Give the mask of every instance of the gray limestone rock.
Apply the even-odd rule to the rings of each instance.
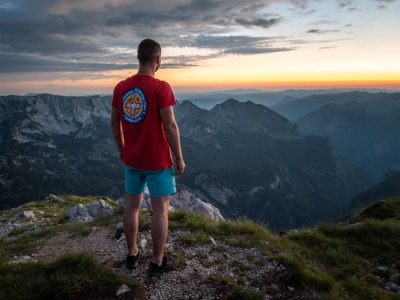
[[[35,219],[36,221],[36,217],[33,211],[29,210],[25,211],[23,211],[18,213],[16,216],[17,218],[21,218],[34,221]]]
[[[103,200],[98,200],[86,205],[82,204],[78,204],[72,207],[65,210],[64,214],[68,217],[69,221],[73,223],[80,222],[87,222],[91,221],[96,217],[113,213],[114,211],[113,207],[108,204]]]
[[[218,208],[207,202],[203,201],[187,190],[179,190],[178,193],[172,196],[171,199],[169,210],[172,211],[179,209],[185,210],[193,213],[206,216],[213,220],[219,221],[224,219],[220,212]],[[145,192],[144,198],[142,202],[141,208],[151,208],[151,200],[149,195]],[[120,199],[118,206],[124,209],[126,201],[124,197]]]

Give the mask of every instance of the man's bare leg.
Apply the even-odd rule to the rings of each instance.
[[[161,264],[164,254],[164,249],[167,238],[168,232],[168,211],[170,196],[163,196],[161,197],[154,197],[151,199],[151,203],[153,211],[151,229],[153,245],[153,255],[152,260],[156,263]]]
[[[127,243],[128,249],[128,254],[131,255],[136,254],[138,250],[137,241],[138,236],[139,218],[139,212],[142,200],[142,194],[134,194],[136,195],[126,193],[126,203],[123,220],[124,231]]]

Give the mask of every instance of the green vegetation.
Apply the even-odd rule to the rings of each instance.
[[[264,299],[263,295],[259,292],[255,290],[241,287],[229,277],[223,276],[209,276],[208,280],[219,284],[221,289],[224,296],[223,298],[229,300],[260,300]]]
[[[389,219],[394,219],[400,221],[400,208],[399,201],[400,203],[400,198],[396,197],[398,198],[393,198],[389,199],[381,200],[365,209],[354,219],[357,221],[362,221],[368,219],[384,220]]]
[[[273,234],[264,226],[248,220],[229,220],[222,222],[213,222],[208,219],[201,216],[192,214],[182,211],[178,211],[170,214],[170,229],[179,229],[188,230],[192,233],[186,237],[186,241],[190,242],[194,242],[197,237],[199,242],[209,241],[210,236],[218,240],[226,242],[231,245],[238,246],[245,248],[260,247],[265,247],[265,242],[274,238]]]
[[[391,266],[400,262],[400,222],[395,220],[381,220],[365,219],[365,222],[358,224],[326,224],[287,235],[282,240],[291,251],[291,255],[284,257],[283,261],[296,271],[291,275],[297,277],[295,282],[299,282],[306,287],[309,283],[305,282],[305,278],[315,278],[326,289],[326,293],[330,298],[375,299],[395,299],[394,296],[379,286],[378,266],[383,265]]]
[[[60,201],[55,198],[51,198],[48,200],[44,200],[34,201],[28,202],[18,207],[5,211],[0,211],[0,217],[11,219],[19,213],[25,211],[30,210],[34,212],[35,216],[39,217],[47,218],[49,224],[56,224],[64,222],[66,220],[64,216],[64,211],[68,208],[80,203],[83,204],[88,204],[94,201],[102,199],[108,204],[115,207],[118,203],[116,201],[103,196],[87,196],[83,197],[72,195],[66,196],[60,196]]]
[[[62,256],[55,261],[48,263],[38,262],[18,263],[14,264],[4,263],[0,264],[0,299],[27,299],[31,300],[36,299],[115,299],[115,295],[119,286],[126,283],[132,290],[128,292],[129,298],[144,299],[143,288],[135,281],[131,277],[118,275],[95,261],[92,257],[84,253],[75,253]]]
[[[308,229],[291,232],[282,237],[274,235],[265,227],[248,220],[238,221],[213,222],[200,216],[180,211],[171,214],[171,227],[190,231],[190,233],[182,238],[183,242],[191,244],[196,243],[204,243],[211,236],[230,245],[247,248],[255,247],[267,256],[279,260],[290,270],[285,277],[280,278],[283,284],[292,286],[298,289],[316,290],[326,299],[399,299],[396,295],[385,290],[379,284],[379,277],[389,281],[389,274],[379,274],[378,265],[386,265],[391,266],[400,264],[400,223],[398,218],[400,209],[400,199],[384,200],[361,212],[359,220],[364,222],[357,224],[325,224]],[[207,265],[207,260],[201,259],[202,264]],[[254,299],[250,298],[233,298],[235,299]],[[264,282],[269,282],[267,277]]]
[[[7,260],[7,258],[16,255],[21,255],[28,254],[34,249],[39,246],[48,238],[62,232],[67,232],[73,235],[86,235],[90,233],[93,227],[99,227],[114,228],[117,223],[121,222],[123,211],[118,209],[115,214],[101,216],[88,223],[65,223],[63,218],[65,209],[73,206],[79,203],[87,204],[99,199],[103,199],[109,204],[115,206],[117,205],[115,201],[104,197],[88,196],[90,197],[66,196],[64,203],[54,199],[43,201],[36,201],[30,202],[22,206],[3,213],[2,217],[13,217],[19,212],[26,210],[33,210],[37,209],[47,214],[54,214],[54,224],[48,227],[44,226],[35,230],[30,226],[16,228],[9,234],[16,238],[10,239],[0,239],[0,262]],[[23,233],[29,232],[28,235]]]

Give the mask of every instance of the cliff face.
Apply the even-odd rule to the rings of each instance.
[[[0,98],[0,170],[0,183],[2,198],[0,209],[15,206],[29,200],[39,199],[50,193],[106,194],[115,197],[121,195],[122,185],[122,177],[121,170],[111,133],[109,121],[111,109],[110,102],[110,97],[65,97],[50,95],[40,95],[29,97],[9,96]]]

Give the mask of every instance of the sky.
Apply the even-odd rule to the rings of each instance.
[[[197,92],[243,88],[255,88],[265,90],[281,90],[291,88],[305,88],[355,87],[400,89],[400,0],[177,0],[17,0],[0,0],[0,95],[35,93],[42,92],[67,95],[110,94],[118,82],[136,73],[137,67],[136,51],[138,43],[145,38],[156,39],[162,45],[162,65],[155,77],[168,81],[176,92]]]

